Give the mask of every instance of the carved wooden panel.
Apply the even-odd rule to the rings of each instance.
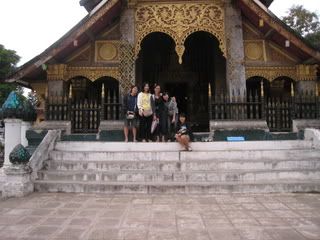
[[[115,62],[119,61],[119,41],[96,41],[95,44],[95,61],[98,62]]]
[[[140,50],[142,41],[149,33],[156,32],[162,32],[167,34],[172,37],[176,44],[176,51],[179,57],[179,61],[181,64],[183,54],[185,50],[184,43],[187,37],[191,34],[198,31],[205,31],[214,35],[219,41],[221,50],[226,57],[225,27],[224,22],[224,11],[222,2],[220,0],[216,0],[209,3],[142,3],[137,5],[135,17],[136,28],[135,33],[136,42],[135,51],[135,55],[137,56]]]

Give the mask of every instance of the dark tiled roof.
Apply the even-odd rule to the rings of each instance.
[[[79,2],[81,6],[84,6],[89,13],[95,6],[99,4],[102,0],[80,0],[80,2]]]
[[[274,0],[260,0],[265,6],[269,7],[273,1]]]

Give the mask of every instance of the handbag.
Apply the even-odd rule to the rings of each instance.
[[[131,112],[126,114],[126,119],[131,120],[135,118],[135,114]]]

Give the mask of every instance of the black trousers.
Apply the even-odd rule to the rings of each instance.
[[[148,117],[141,117],[140,115],[140,138],[143,139],[147,140],[151,140],[151,126],[153,118],[153,115],[152,115]]]

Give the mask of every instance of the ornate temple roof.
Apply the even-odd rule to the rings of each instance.
[[[92,36],[95,36],[105,28],[113,24],[118,18],[121,12],[122,6],[128,1],[122,0],[81,0],[80,4],[90,11],[86,17],[85,17],[74,27],[56,42],[43,52],[22,66],[11,76],[5,81],[10,82],[16,82],[25,86],[29,86],[29,80],[36,80],[43,81],[46,77],[45,64],[57,64],[61,63],[72,53],[92,40]],[[301,64],[311,64],[320,63],[320,52],[311,46],[300,36],[292,30],[266,8],[272,3],[272,0],[237,0],[236,3],[241,10],[244,17],[246,18],[264,34],[265,38],[276,43],[280,46],[285,46],[286,41],[290,41],[290,46],[286,49],[301,59]],[[260,21],[264,22],[263,26],[259,26]]]

